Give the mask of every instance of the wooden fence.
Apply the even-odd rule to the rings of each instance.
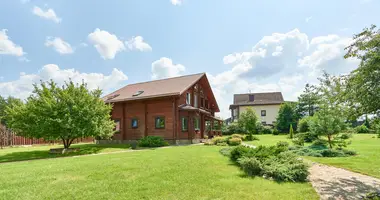
[[[12,146],[29,145],[48,144],[59,144],[63,142],[59,140],[53,141],[47,141],[43,139],[28,138],[16,135],[17,134],[4,126],[0,124],[0,147],[7,146]],[[81,138],[73,141],[73,143],[89,142],[93,142],[95,140],[92,138]]]

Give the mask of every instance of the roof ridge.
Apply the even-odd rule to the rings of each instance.
[[[127,85],[125,86],[132,85],[143,84],[152,82],[163,81],[171,79],[180,78],[191,76],[199,75],[204,74],[206,73],[204,72],[200,73],[192,74],[184,75],[180,76],[172,77],[161,79],[154,80],[141,82],[133,83]]]

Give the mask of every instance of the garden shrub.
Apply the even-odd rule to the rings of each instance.
[[[246,135],[243,140],[244,141],[251,141],[258,140],[260,139],[256,136],[252,135]]]
[[[352,156],[357,155],[356,151],[353,150],[343,149],[342,150],[345,155]]]
[[[245,135],[237,134],[233,134],[232,133],[231,138],[238,138],[242,140],[243,140],[244,136]]]
[[[348,156],[342,151],[341,151],[333,149],[324,149],[326,150],[321,150],[320,152],[323,157],[343,157]]]
[[[215,144],[211,141],[207,141],[203,143],[205,144],[204,145],[210,146]]]
[[[263,126],[261,133],[264,134],[272,134],[272,127],[270,126]]]
[[[220,142],[215,145],[219,146],[227,146],[229,145],[225,142]]]
[[[211,139],[212,143],[216,145],[219,143],[226,143],[226,139],[228,138],[219,137],[215,137]]]
[[[367,128],[369,127],[367,127],[363,124],[355,128],[356,132],[359,133],[368,133],[371,131]]]
[[[310,121],[311,117],[310,116],[306,116],[308,117],[305,117],[299,120],[297,128],[297,130],[299,133],[303,133],[308,132],[310,131],[309,126]]]
[[[230,151],[230,158],[231,160],[236,162],[238,159],[244,157],[242,156],[250,157],[254,154],[251,153],[253,153],[253,149],[245,146],[240,145],[234,148]]]
[[[292,139],[293,139],[294,135],[293,127],[291,123],[290,125],[289,132],[289,138]]]
[[[272,134],[275,135],[279,135],[279,132],[277,128],[275,128],[272,130]]]
[[[228,145],[232,146],[236,146],[241,144],[242,143],[242,139],[238,138],[232,138],[228,140]]]
[[[227,156],[229,157],[230,155],[230,151],[231,153],[232,148],[221,148],[223,149],[219,149],[221,150],[219,151],[222,155]]]
[[[246,173],[250,176],[260,175],[262,171],[262,166],[261,162],[254,157],[243,157],[239,159],[238,158],[238,163],[243,171]]]
[[[287,151],[289,147],[289,143],[284,141],[279,141],[278,143],[277,141],[276,148],[276,153],[279,153]]]
[[[366,194],[365,197],[361,198],[364,200],[380,200],[380,191],[376,191],[378,192],[371,192]]]
[[[292,142],[296,145],[300,146],[304,146],[304,141],[305,143],[303,135],[300,134],[302,133],[298,134],[297,134],[295,138],[293,138]]]
[[[167,141],[165,141],[162,137],[156,136],[146,136],[138,141],[138,146],[143,147],[158,147],[167,146],[169,145]]]
[[[223,135],[229,135],[237,133],[244,134],[248,133],[246,132],[244,128],[237,123],[235,122],[232,123],[223,129]]]
[[[314,147],[312,146],[317,147],[322,147],[327,148],[328,142],[326,140],[320,139],[318,139],[314,141],[313,142],[311,146]]]
[[[263,176],[271,177],[277,181],[283,181],[302,182],[306,181],[309,174],[308,169],[308,165],[306,164],[293,153],[291,152],[281,152],[278,156],[270,158],[264,162],[263,169]]]

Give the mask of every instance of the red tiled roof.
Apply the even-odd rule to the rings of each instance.
[[[161,97],[177,95],[181,95],[184,92],[206,74],[204,73],[200,73],[198,74],[189,75],[183,76],[170,78],[151,81],[132,84],[127,85],[124,87],[103,97],[103,100],[109,103],[112,102],[128,101],[133,100]],[[144,91],[139,95],[135,96],[133,95],[140,91]]]
[[[234,97],[234,103],[229,107],[235,106],[252,105],[250,106],[259,105],[272,105],[284,103],[284,100],[281,92],[269,92],[267,93],[255,93],[239,94],[235,94]]]

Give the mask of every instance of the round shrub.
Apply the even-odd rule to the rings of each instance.
[[[246,135],[243,139],[243,141],[250,141],[259,140],[259,138],[253,135]]]
[[[231,146],[236,146],[241,144],[242,142],[243,141],[239,138],[232,138],[228,140],[228,144]]]
[[[262,131],[263,134],[272,134],[272,127],[268,126],[263,126]]]
[[[307,132],[311,131],[309,129],[310,118],[312,117],[307,116],[309,117],[305,117],[299,120],[297,128],[297,131],[301,133]]]
[[[157,136],[146,136],[138,141],[138,146],[143,147],[159,147],[166,146],[170,145],[161,137]]]
[[[228,156],[230,156],[231,148],[221,148],[223,149],[219,149],[221,150],[219,151],[222,155],[230,157]]]
[[[221,142],[216,144],[218,146],[227,146],[229,145],[225,142]]]
[[[320,152],[323,157],[344,157],[347,155],[342,152],[344,151],[341,151],[333,149],[324,149],[326,150],[321,150]]]
[[[232,133],[231,138],[238,138],[242,140],[243,140],[244,136],[245,135],[237,134],[233,134]]]
[[[247,157],[243,157],[239,159],[238,158],[238,163],[244,172],[248,174],[250,176],[260,175],[262,171],[262,165],[260,161],[253,157],[249,158]]]
[[[364,124],[362,125],[361,125],[355,128],[356,132],[359,133],[369,133],[370,131]]]
[[[344,152],[343,153],[349,156],[352,156],[357,155],[356,151],[352,150],[345,149],[341,150]]]
[[[247,133],[246,132],[243,127],[239,126],[238,123],[234,122],[233,122],[222,130],[223,135],[229,135],[237,133],[243,134]]]

